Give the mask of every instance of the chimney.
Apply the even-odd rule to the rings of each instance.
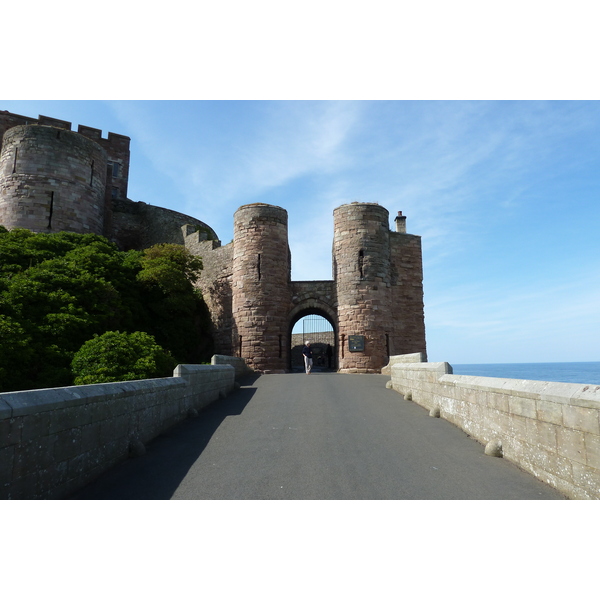
[[[395,219],[396,228],[396,232],[401,233],[406,233],[406,216],[402,216],[402,211],[398,211],[398,215]]]

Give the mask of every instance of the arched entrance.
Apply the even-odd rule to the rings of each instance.
[[[311,306],[297,312],[290,322],[290,346],[288,370],[291,372],[304,370],[304,362],[302,352],[303,347],[306,341],[310,341],[313,351],[314,371],[337,371],[337,334],[335,322],[326,311]]]

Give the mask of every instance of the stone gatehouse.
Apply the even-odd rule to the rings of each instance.
[[[396,231],[389,230],[389,211],[376,203],[353,203],[343,205],[334,210],[333,281],[291,281],[291,258],[288,243],[288,214],[282,207],[258,203],[241,206],[234,215],[234,240],[224,247],[217,240],[203,240],[197,231],[186,236],[185,243],[189,250],[202,258],[204,266],[199,285],[211,312],[217,353],[242,357],[253,370],[266,373],[287,372],[291,367],[292,329],[302,317],[313,314],[324,317],[333,326],[335,360],[340,372],[376,373],[386,364],[390,355],[424,352],[426,348],[423,300],[421,238],[406,232],[406,218],[400,212],[395,219]]]

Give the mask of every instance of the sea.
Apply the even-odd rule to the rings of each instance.
[[[600,362],[563,362],[559,363],[525,363],[503,364],[452,364],[453,374],[527,380],[537,380],[542,381],[600,385]]]

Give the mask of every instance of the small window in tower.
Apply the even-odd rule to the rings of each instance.
[[[113,162],[112,165],[112,176],[114,177],[118,177],[119,175],[119,163]]]
[[[111,191],[111,198],[114,199],[118,198],[119,193],[119,189],[115,187],[113,187]]]
[[[362,248],[359,252],[358,259],[358,263],[359,277],[362,279],[364,276],[364,251]]]
[[[13,167],[13,173],[16,173],[17,164],[18,154],[18,148],[15,148],[15,153]]]
[[[55,197],[54,191],[50,191],[49,193],[50,199],[48,217],[48,226],[47,224],[48,229],[51,229],[52,225],[52,219],[54,207]]]

